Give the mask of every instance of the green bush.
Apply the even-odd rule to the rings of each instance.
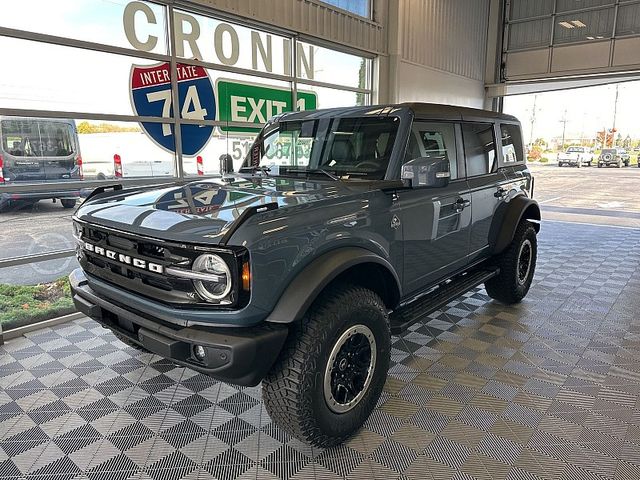
[[[549,162],[549,158],[545,157],[541,157],[539,160],[540,163],[547,163]]]
[[[0,323],[5,331],[11,329],[45,320],[73,312],[75,310],[71,297],[70,289],[67,278],[63,277],[53,282],[29,286],[6,284],[0,284]]]

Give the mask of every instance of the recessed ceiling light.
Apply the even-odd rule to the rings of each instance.
[[[586,27],[586,24],[579,20],[572,20],[571,23],[577,27],[581,28]]]
[[[564,28],[571,29],[575,28],[575,26],[569,22],[563,21],[564,22],[559,22],[559,25],[563,26]]]
[[[593,40],[596,39],[592,36],[587,36],[586,38],[589,40]]]

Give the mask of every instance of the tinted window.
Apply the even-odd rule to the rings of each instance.
[[[451,180],[458,178],[456,159],[457,161],[455,138],[455,129],[453,124],[441,123],[414,122],[409,143],[406,161],[421,157],[445,157],[449,159],[450,164]]]
[[[263,139],[259,142],[260,152],[259,158],[248,155],[244,167],[277,165],[279,169],[270,174],[317,173],[318,168],[344,179],[383,179],[393,150],[399,124],[398,117],[377,117],[375,118],[335,118],[330,121],[285,121],[274,125],[272,129],[266,132]]]
[[[486,174],[495,171],[496,167],[496,153],[493,128],[493,124],[469,123],[462,126],[466,159],[467,171],[467,176],[476,176]]]
[[[520,128],[516,125],[501,124],[501,129],[503,160],[506,163],[524,162],[522,140]],[[583,151],[582,149],[578,151]]]
[[[66,123],[25,119],[26,120],[3,120],[1,123],[2,149],[12,155],[23,157],[39,157],[43,156],[54,157],[58,156],[65,157],[74,153],[74,145],[72,139],[71,126]]]

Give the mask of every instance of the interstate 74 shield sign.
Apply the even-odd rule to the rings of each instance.
[[[130,90],[132,107],[136,115],[168,118],[173,116],[171,88],[170,65],[167,61],[153,65],[132,65],[130,76]],[[215,120],[216,102],[212,82],[205,69],[201,67],[177,63],[178,97],[181,118],[195,120]],[[185,156],[194,156],[203,149],[212,135],[214,127],[210,125],[181,124],[182,150]],[[160,147],[175,154],[175,139],[172,125],[160,123],[142,122],[141,125],[146,134]]]

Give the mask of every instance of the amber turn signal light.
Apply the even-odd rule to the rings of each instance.
[[[242,268],[242,287],[244,291],[249,291],[250,287],[250,277],[251,279],[250,272],[249,264],[248,262],[244,262]]]

